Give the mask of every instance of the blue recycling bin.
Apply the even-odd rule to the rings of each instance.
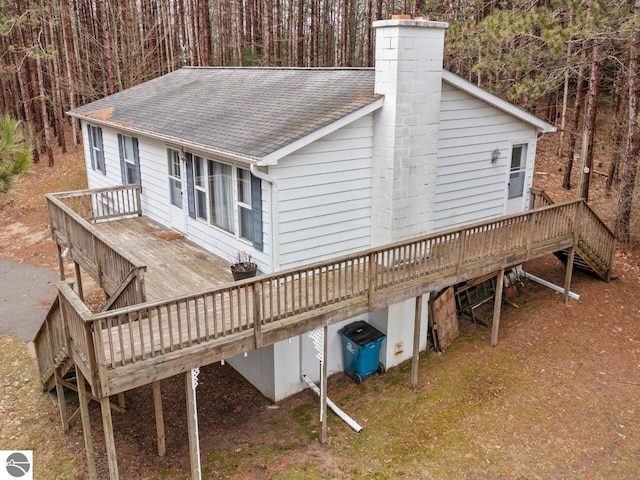
[[[382,373],[384,369],[383,365],[379,361],[379,355],[381,343],[385,336],[384,334],[368,323],[364,321],[358,321],[347,325],[338,331],[342,338],[344,365],[345,371],[358,385],[365,378],[370,375],[377,372]]]

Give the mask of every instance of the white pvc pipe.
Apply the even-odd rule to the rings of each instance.
[[[564,288],[563,288],[545,280],[541,278],[526,272],[522,271],[525,277],[530,279],[557,292],[564,293]],[[580,300],[580,295],[576,293],[569,291],[569,297],[576,300]]]
[[[327,397],[327,405],[335,414],[349,425],[352,429],[358,433],[362,430],[362,426],[361,426],[344,412],[333,402]],[[313,391],[320,397],[320,390],[318,386],[312,381],[308,378],[306,374],[302,374],[302,378]]]

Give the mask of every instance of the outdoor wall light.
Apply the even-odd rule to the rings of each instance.
[[[187,154],[183,151],[180,151],[178,154],[178,158],[180,162],[186,162],[187,158]]]
[[[500,150],[496,147],[491,153],[490,163],[496,163],[499,158],[500,158],[501,154]]]

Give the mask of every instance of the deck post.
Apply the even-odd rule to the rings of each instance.
[[[568,305],[571,284],[572,278],[572,272],[574,263],[574,259],[576,250],[575,243],[570,249],[568,255],[566,269],[564,287],[563,297],[563,301],[564,305]]]
[[[111,413],[111,406],[109,396],[102,396],[100,399],[103,427],[105,439],[105,444],[107,455],[109,470],[109,476],[110,480],[118,480],[119,478],[117,459],[113,427]]]
[[[88,400],[86,389],[85,379],[80,369],[76,369],[79,404],[84,439],[88,470],[90,479],[94,480],[98,478],[95,460],[95,456],[91,432],[91,425],[89,413]]]
[[[500,315],[501,311],[502,297],[504,281],[504,268],[502,268],[498,275],[495,295],[494,304],[493,320],[492,325],[491,346],[494,347],[498,344],[498,338]]]
[[[422,314],[422,295],[418,295],[416,298],[414,322],[413,351],[411,378],[411,386],[414,391],[417,389],[418,377],[419,355],[420,343],[421,320]]]
[[[368,285],[368,298],[369,312],[373,312],[375,309],[375,292],[377,272],[377,255],[373,252],[369,254],[368,262],[369,266]]]
[[[164,427],[163,412],[160,381],[158,380],[153,382],[153,397],[155,414],[157,438],[158,454],[162,458],[166,453],[165,434]]]
[[[197,411],[196,388],[198,384],[199,367],[186,372],[185,377],[187,416],[191,473],[192,479],[201,479],[200,453],[198,427]]]
[[[327,377],[328,371],[327,364],[328,344],[327,340],[328,336],[328,328],[325,324],[323,331],[322,357],[320,361],[321,373],[321,393],[320,420],[321,424],[320,441],[323,445],[327,443]]]
[[[74,259],[73,261],[74,265],[75,277],[76,277],[78,293],[79,298],[84,301],[83,292],[83,288],[81,274],[80,265]]]
[[[56,242],[57,252],[60,277],[60,281],[64,281],[65,280],[65,276],[64,265],[62,254],[62,249],[59,243]]]

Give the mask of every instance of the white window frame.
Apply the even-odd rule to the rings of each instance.
[[[238,218],[237,226],[238,224],[237,233],[238,238],[253,244],[253,221],[252,196],[251,174],[249,169],[240,167],[235,167],[236,187],[236,214]],[[250,213],[251,223],[249,228],[251,239],[243,235],[242,226],[242,210],[246,210]],[[246,190],[248,197],[248,203],[240,200],[240,188],[241,176],[240,172],[246,172],[248,175],[247,180]]]
[[[126,135],[122,135],[122,140],[123,144],[122,148],[123,152],[124,169],[125,177],[125,184],[130,184],[139,183],[140,179],[134,178],[137,177],[138,167],[135,160],[135,157],[133,141],[133,137]],[[131,148],[131,152],[134,158],[128,158],[127,153],[127,144],[129,144]],[[130,173],[132,173],[132,179]]]
[[[210,211],[209,216],[209,224],[214,227],[219,229],[227,233],[232,234],[237,237],[236,230],[237,232],[237,221],[235,212],[236,194],[234,183],[235,183],[235,177],[234,173],[235,169],[234,165],[209,158],[207,160],[207,165],[208,177],[207,186],[209,202],[209,207]],[[232,205],[230,209],[230,221],[231,223],[230,228],[214,222],[213,217],[214,210],[211,205],[215,198],[211,186],[213,180],[214,170],[211,166],[215,163],[229,167],[231,170],[231,178],[230,182],[231,194],[231,201]]]
[[[93,161],[92,168],[96,171],[100,171],[104,175],[106,175],[106,169],[103,143],[102,134],[102,128],[93,125],[89,125],[90,144],[92,149],[91,154]],[[102,144],[102,150],[98,144],[98,143]],[[100,137],[100,142],[95,141]],[[98,138],[98,131],[100,136]]]
[[[180,185],[180,191],[182,191],[182,167],[179,156],[179,152],[172,149],[169,149],[170,154],[168,160],[169,194],[169,199],[171,204],[178,208],[183,209],[183,202],[182,198],[174,198],[174,193],[177,192],[174,182]],[[178,175],[175,174],[177,170]]]
[[[193,177],[195,212],[195,218],[200,221],[207,223],[209,223],[209,196],[208,181],[209,177],[207,171],[207,160],[202,156],[193,154],[192,158],[193,164]],[[204,201],[204,212],[200,207],[199,197],[203,195]],[[198,175],[197,168],[198,163],[200,163],[201,167],[200,175]]]
[[[528,159],[528,151],[529,145],[525,142],[521,142],[519,143],[514,143],[511,148],[511,155],[509,167],[509,184],[507,196],[507,200],[524,197],[526,183],[526,179]],[[517,195],[513,193],[512,188],[514,180],[514,175],[517,175],[517,181],[522,183],[522,188]],[[521,148],[520,158],[520,162],[516,169],[513,164],[513,155],[518,148]]]

